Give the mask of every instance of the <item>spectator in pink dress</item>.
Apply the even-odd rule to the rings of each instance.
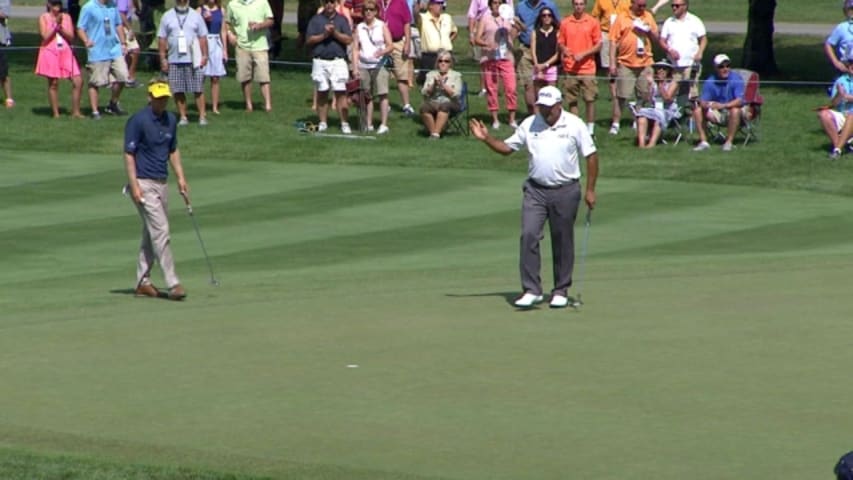
[[[48,10],[40,16],[39,21],[41,40],[35,71],[37,75],[46,77],[48,81],[48,95],[54,119],[60,117],[58,94],[59,79],[70,79],[72,83],[72,104],[71,115],[75,118],[82,118],[80,107],[82,87],[82,81],[79,66],[72,52],[71,44],[75,38],[74,31],[70,15],[62,12],[62,0],[48,0]]]
[[[517,91],[514,67],[513,40],[517,35],[513,21],[504,18],[500,15],[499,7],[503,4],[503,0],[489,0],[490,11],[481,17],[478,25],[475,43],[482,48],[482,53],[485,58],[484,64],[487,105],[492,117],[492,128],[497,130],[500,126],[498,115],[499,106],[498,99],[498,79],[503,83],[505,102],[508,113],[508,122],[511,128],[517,128],[515,116],[517,105]]]

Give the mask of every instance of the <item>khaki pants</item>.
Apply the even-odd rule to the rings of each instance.
[[[168,187],[165,180],[138,179],[144,203],[136,206],[143,221],[142,236],[138,257],[137,270],[137,284],[150,284],[150,268],[155,260],[159,261],[167,287],[171,289],[180,283],[176,273],[170,245],[169,223],[167,215]]]

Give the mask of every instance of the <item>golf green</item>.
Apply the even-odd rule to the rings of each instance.
[[[0,447],[79,455],[123,462],[181,465],[286,478],[622,479],[827,478],[837,457],[851,448],[849,411],[853,299],[848,292],[853,265],[853,200],[839,196],[732,186],[601,178],[589,238],[580,309],[516,311],[508,302],[520,292],[516,264],[522,172],[298,164],[255,161],[248,164],[209,159],[186,163],[195,214],[221,287],[214,287],[191,223],[172,185],[172,245],[188,299],[182,303],[135,298],[132,293],[140,224],[132,205],[120,192],[123,176],[120,156],[15,154],[0,166]],[[551,287],[550,246],[546,236],[542,271],[546,290]],[[579,219],[575,234],[579,245],[585,232]]]

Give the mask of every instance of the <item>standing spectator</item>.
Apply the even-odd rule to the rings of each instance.
[[[157,36],[161,19],[166,10],[165,4],[165,0],[133,0],[139,4],[137,11],[140,24],[140,34],[139,42],[141,47],[144,46],[151,53],[148,57],[148,65],[150,69],[160,71],[159,60],[159,40]]]
[[[645,100],[652,106],[639,109],[636,115],[638,144],[639,148],[653,148],[657,143],[663,131],[667,126],[679,113],[677,104],[675,100],[678,90],[679,83],[673,79],[672,73],[673,69],[672,65],[665,60],[653,64],[655,78],[650,90],[650,98]]]
[[[71,45],[75,39],[74,30],[70,15],[62,12],[62,0],[48,0],[49,10],[41,15],[39,19],[39,25],[41,40],[35,71],[37,75],[47,78],[48,86],[48,96],[54,118],[60,118],[58,94],[59,79],[70,79],[72,83],[72,102],[71,117],[76,118],[83,118],[80,109],[82,86],[82,80],[79,67],[71,49]]]
[[[528,115],[533,113],[537,95],[533,80],[534,68],[533,56],[531,50],[531,38],[539,15],[544,9],[548,9],[553,15],[552,19],[555,25],[559,25],[560,19],[559,12],[553,0],[523,0],[517,4],[515,15],[516,28],[519,33],[518,38],[520,45],[520,52],[516,56],[516,63],[517,77],[521,81],[524,92]]]
[[[611,28],[619,14],[628,13],[630,8],[630,0],[596,0],[590,15],[598,20],[602,34],[602,47],[599,53],[599,63],[608,78],[608,85],[611,101],[616,101],[616,78],[610,74],[610,53],[612,47],[609,34]]]
[[[392,38],[393,46],[392,56],[393,60],[393,72],[397,82],[397,87],[400,94],[402,110],[405,115],[409,116],[414,114],[414,110],[410,103],[410,90],[413,65],[409,55],[411,47],[411,31],[412,15],[406,0],[389,0],[382,11],[383,16]]]
[[[418,77],[418,84],[423,84],[427,71],[433,68],[436,62],[438,52],[442,50],[453,53],[453,42],[459,32],[451,16],[443,11],[443,0],[429,0],[427,11],[419,13],[418,22],[422,49]]]
[[[664,22],[660,34],[660,44],[674,67],[673,74],[673,79],[685,87],[684,91],[689,93],[688,98],[693,99],[698,96],[698,86],[694,80],[701,75],[701,61],[707,44],[706,29],[701,19],[688,11],[689,5],[689,0],[675,0],[672,4],[673,15]]]
[[[448,51],[440,50],[437,55],[435,68],[427,74],[422,91],[425,100],[420,109],[421,117],[431,139],[439,139],[448,121],[450,116],[458,112],[460,108],[460,96],[463,85],[462,75],[453,69],[453,55]]]
[[[266,33],[268,28],[273,25],[273,14],[268,2],[261,0],[242,0],[230,3],[227,11],[226,22],[236,35],[236,43],[235,54],[237,66],[237,81],[240,82],[247,112],[253,111],[252,94],[252,81],[259,83],[261,92],[264,102],[264,111],[272,111],[269,66],[269,46]]]
[[[11,33],[8,28],[7,22],[10,14],[11,6],[9,0],[0,0],[0,86],[2,86],[4,97],[4,103],[6,108],[12,108],[16,105],[12,95],[12,87],[9,75],[8,61],[3,48],[10,46],[12,40]]]
[[[628,13],[619,14],[610,31],[611,48],[610,57],[610,75],[616,77],[616,98],[613,102],[613,113],[610,134],[615,135],[619,134],[621,114],[629,98],[643,99],[648,97],[653,72],[651,68],[653,61],[652,41],[657,42],[657,24],[651,13],[645,10],[647,0],[631,0],[631,5]]]
[[[284,11],[284,0],[268,0],[269,5],[272,13],[272,18],[273,22],[269,29],[269,40],[271,43],[269,54],[272,58],[277,58],[281,51],[283,34],[282,33],[282,23]]]
[[[567,290],[571,286],[574,261],[574,225],[581,199],[581,189],[579,185],[581,174],[579,163],[582,155],[586,159],[587,177],[584,199],[590,211],[596,204],[595,186],[598,170],[598,158],[594,142],[582,120],[562,109],[560,90],[548,85],[539,91],[537,101],[538,113],[525,119],[512,136],[502,141],[490,136],[484,124],[475,118],[470,122],[472,135],[500,154],[508,155],[526,146],[529,153],[528,177],[523,186],[522,227],[520,242],[520,274],[523,293],[513,304],[520,308],[529,308],[544,300],[540,272],[541,267],[540,244],[546,219],[549,223],[552,248],[554,283],[550,303],[550,308],[563,308],[569,305]]]
[[[489,12],[489,0],[470,0],[469,7],[467,13],[467,23],[469,35],[469,44],[471,48],[472,58],[480,64],[480,88],[479,95],[482,96],[486,95],[485,70],[485,62],[482,61],[483,57],[480,47],[476,42],[477,32],[477,28],[481,18]],[[511,1],[507,4],[512,5]]]
[[[351,19],[351,28],[363,22],[365,17],[364,10],[365,0],[343,0],[343,5],[347,13],[347,17]]]
[[[853,0],[844,0],[843,9],[845,20],[838,24],[832,31],[825,42],[824,49],[827,56],[834,67],[842,73],[846,73],[847,69],[844,61],[848,58],[853,58],[853,28],[850,27],[853,22]]]
[[[721,150],[728,152],[732,150],[734,137],[741,123],[743,101],[745,86],[740,76],[736,74],[732,75],[730,58],[725,54],[719,54],[714,57],[715,72],[705,81],[700,99],[693,111],[693,117],[695,121],[700,140],[693,151],[703,151],[710,148],[706,133],[706,122],[727,126],[727,136]]]
[[[305,42],[305,35],[307,28],[309,22],[317,12],[319,10],[323,8],[322,0],[298,0],[297,13],[297,46],[301,48]]]
[[[189,7],[189,0],[176,0],[176,6],[165,13],[162,17],[158,34],[161,70],[168,75],[170,89],[173,94],[180,118],[178,126],[188,125],[186,92],[194,95],[199,115],[199,125],[203,126],[207,124],[203,82],[203,70],[208,60],[207,28],[203,19],[199,13]]]
[[[117,0],[117,8],[125,31],[125,35],[127,43],[125,60],[128,66],[128,79],[125,86],[129,88],[136,88],[138,85],[135,79],[140,51],[140,46],[136,38],[132,27],[133,15],[132,4],[131,0]]]
[[[170,93],[168,83],[156,82],[148,87],[149,105],[129,118],[125,128],[124,143],[126,173],[128,178],[127,189],[143,221],[142,239],[138,256],[136,294],[140,296],[159,297],[159,291],[151,284],[150,273],[154,262],[158,261],[163,271],[170,299],[182,300],[187,296],[177,277],[170,245],[168,210],[168,164],[170,163],[176,176],[179,193],[188,199],[189,188],[184,175],[177,139],[176,119],[172,113],[166,111]]]
[[[598,21],[585,12],[586,0],[572,0],[573,13],[562,20],[558,37],[558,43],[561,50],[563,71],[566,75],[563,85],[565,96],[572,114],[579,116],[578,102],[583,99],[585,106],[587,127],[590,135],[594,135],[595,115],[595,103],[598,93],[595,57],[601,48],[601,33]]]
[[[319,119],[318,132],[327,130],[329,102],[328,95],[331,89],[336,99],[336,105],[341,121],[341,131],[345,134],[350,134],[351,130],[348,120],[348,109],[346,97],[346,83],[349,77],[349,71],[346,59],[348,45],[352,43],[352,34],[349,23],[345,17],[337,13],[334,0],[325,0],[323,12],[314,16],[309,23],[306,33],[306,45],[311,48],[313,58],[311,78],[314,82],[317,93],[317,111]]]
[[[530,48],[533,59],[533,83],[536,91],[545,86],[555,86],[558,78],[557,66],[561,60],[558,48],[558,30],[555,26],[553,18],[555,14],[549,9],[545,8],[541,10],[537,19],[534,32],[530,37]]]
[[[831,107],[822,108],[818,110],[818,117],[823,128],[831,142],[830,158],[834,160],[839,158],[842,154],[844,146],[853,134],[853,95],[853,58],[846,58],[844,62],[848,72],[838,77],[834,83],[831,92]]]
[[[226,76],[225,66],[228,60],[227,31],[223,26],[225,15],[225,8],[221,6],[220,0],[208,0],[199,9],[208,31],[207,39],[208,53],[208,61],[204,68],[203,75],[211,80],[211,105],[213,114],[219,114],[220,86],[220,78]]]
[[[376,133],[380,135],[385,134],[389,131],[387,124],[389,109],[388,95],[389,73],[385,67],[390,54],[394,47],[391,38],[391,34],[385,22],[376,18],[378,8],[375,0],[366,0],[363,7],[365,17],[364,21],[356,26],[356,33],[353,44],[353,64],[357,65],[362,88],[370,92],[372,97],[379,97],[380,115],[381,123]],[[368,131],[373,131],[373,102],[371,98],[366,107]]]
[[[492,117],[492,129],[500,128],[498,94],[498,79],[503,85],[504,97],[508,115],[508,122],[511,128],[516,128],[517,91],[515,74],[514,70],[513,39],[518,35],[513,22],[500,16],[499,7],[504,4],[502,0],[489,0],[490,12],[482,16],[478,25],[476,43],[480,47],[485,60],[487,107]]]
[[[126,41],[124,29],[119,13],[113,0],[90,0],[82,7],[77,27],[78,36],[87,49],[89,80],[88,92],[93,119],[97,120],[101,118],[99,107],[99,88],[111,86],[111,96],[109,104],[105,109],[106,113],[123,116],[125,112],[119,105],[120,95],[128,79],[128,72],[125,60],[126,51]]]

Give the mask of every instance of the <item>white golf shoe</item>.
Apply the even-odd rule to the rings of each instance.
[[[523,295],[514,302],[514,305],[519,308],[529,308],[543,301],[543,296],[534,294],[526,291]]]
[[[569,301],[567,297],[563,295],[559,294],[553,294],[549,304],[550,308],[564,308],[569,305]]]

